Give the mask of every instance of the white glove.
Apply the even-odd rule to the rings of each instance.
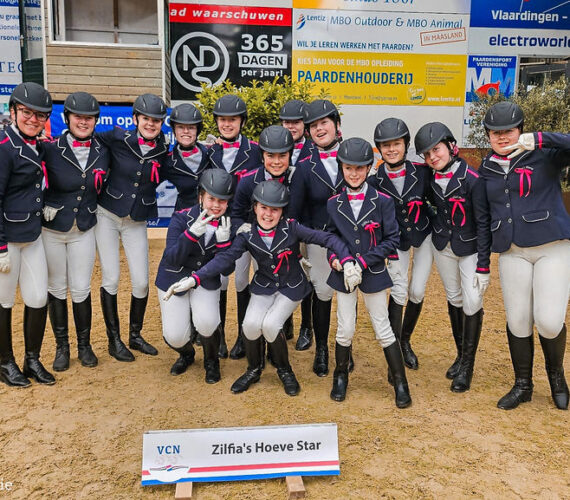
[[[215,232],[215,236],[218,243],[225,242],[230,239],[231,227],[231,222],[229,217],[224,216],[219,219],[219,224]]]
[[[251,230],[251,224],[249,223],[243,223],[238,229],[236,233],[237,234],[250,232]]]
[[[0,272],[5,273],[11,272],[10,271],[10,259],[8,251],[3,253],[0,253]]]
[[[168,301],[174,293],[178,293],[185,292],[192,288],[196,287],[196,279],[192,277],[186,277],[170,286],[163,298],[164,301]]]
[[[388,259],[387,264],[388,271],[391,278],[394,281],[402,279],[403,275],[400,262],[399,260],[394,260]]]
[[[343,265],[344,279],[344,286],[348,289],[349,293],[352,293],[356,286],[361,283],[362,279],[362,272],[359,266],[356,266],[351,260]]]
[[[300,260],[300,264],[305,274],[309,277],[309,269],[312,268],[312,264],[304,257],[303,256]]]
[[[194,221],[188,228],[191,233],[199,237],[203,235],[206,231],[207,225],[214,217],[213,215],[205,217],[207,216],[207,210],[203,210],[200,214],[197,220]]]
[[[473,283],[473,287],[478,289],[478,293],[482,298],[485,293],[490,283],[490,274],[476,273],[474,277]]]
[[[53,207],[45,205],[43,208],[43,215],[44,219],[48,222],[53,220],[56,216],[59,210]]]
[[[509,153],[508,158],[512,158],[520,154],[526,150],[531,151],[536,148],[535,141],[533,133],[524,133],[519,136],[517,143],[507,146],[503,149],[508,150],[514,150],[510,155]]]

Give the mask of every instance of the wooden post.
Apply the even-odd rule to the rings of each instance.
[[[193,482],[180,482],[176,484],[175,500],[191,500],[192,496]]]
[[[288,495],[289,500],[296,499],[300,499],[305,498],[305,494],[306,492],[303,481],[302,476],[286,476],[286,481],[289,497]]]

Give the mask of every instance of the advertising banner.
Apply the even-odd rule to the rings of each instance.
[[[126,129],[133,128],[132,106],[106,106],[102,105],[99,119],[96,126],[96,131],[99,132],[110,130],[117,126]],[[157,189],[158,218],[149,220],[146,225],[149,227],[167,227],[175,205],[177,196],[177,190],[173,185],[167,182],[162,182]],[[59,104],[55,104],[46,129],[47,133],[55,138],[67,129],[64,118],[63,105]],[[174,138],[171,130],[169,127],[169,118],[168,116],[162,129],[168,141],[172,144]]]
[[[470,25],[469,46],[469,53],[481,53],[505,55],[546,56],[546,57],[567,56],[570,52],[570,2],[566,0],[503,0],[499,2],[495,0],[481,0],[472,2]]]
[[[340,474],[337,428],[336,424],[312,424],[304,425],[182,430],[150,431],[143,434],[142,485],[146,486],[189,481],[198,482],[230,481],[272,478],[293,475],[311,476]]]
[[[21,57],[19,36],[20,34],[18,0],[0,0],[0,40],[2,48],[0,56],[0,99],[7,102],[8,98],[15,86],[22,81],[21,68]]]
[[[201,83],[216,85],[228,79],[238,86],[250,85],[252,80],[272,80],[276,77],[291,76],[291,9],[283,8],[171,3],[169,7],[170,17],[172,85],[171,94],[173,100],[191,100],[200,89]]]
[[[342,10],[355,9],[363,11],[380,11],[438,13],[442,13],[451,12],[456,13],[469,14],[470,8],[471,0],[293,0],[293,8],[318,9],[338,9]]]
[[[298,50],[294,52],[293,69],[293,78],[301,82],[308,81],[317,83],[317,88],[324,87],[329,91],[335,102],[350,104],[413,105],[444,106],[463,106],[464,99],[465,75],[467,56],[461,55],[449,55],[444,58],[438,55],[423,54],[375,54],[371,53]]]
[[[463,146],[469,146],[467,138],[471,130],[472,105],[479,97],[490,96],[500,93],[508,97],[514,94],[516,89],[517,75],[517,58],[513,56],[479,56],[471,55],[468,60],[466,87],[463,133]]]
[[[295,50],[311,49],[341,51],[355,51],[373,53],[392,53],[467,54],[467,33],[469,18],[468,14],[456,14],[452,13],[440,14],[374,11],[338,11],[294,9],[295,26],[293,32],[293,46]]]

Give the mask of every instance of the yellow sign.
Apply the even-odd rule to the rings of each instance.
[[[354,52],[295,50],[293,54],[292,75],[294,80],[301,82],[308,81],[328,91],[336,102],[347,104],[414,105],[439,106],[463,106],[465,94],[465,81],[467,61],[467,55],[395,54],[381,54]]]

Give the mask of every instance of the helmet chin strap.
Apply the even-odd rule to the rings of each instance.
[[[459,152],[459,151],[455,143],[452,148],[450,144],[448,144],[448,146],[450,153],[450,160],[446,166],[442,169],[439,172],[444,173],[448,171],[451,167],[457,160]]]
[[[188,146],[183,146],[182,144],[178,143],[178,148],[183,151],[188,151],[192,150],[196,146],[196,142],[194,142],[194,143]]]
[[[406,158],[405,157],[402,159],[395,163],[391,163],[386,160],[383,161],[391,168],[397,168],[404,164],[406,162]]]

